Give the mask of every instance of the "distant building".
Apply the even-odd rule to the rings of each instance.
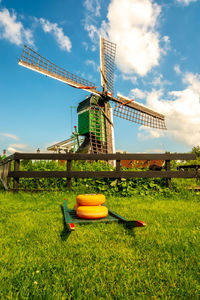
[[[58,153],[75,152],[76,152],[78,147],[77,142],[74,138],[73,136],[72,138],[70,138],[66,140],[62,141],[52,145],[47,148],[48,151],[52,151]],[[80,139],[80,144],[83,140],[84,139]]]

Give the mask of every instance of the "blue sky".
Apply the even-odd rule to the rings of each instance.
[[[28,45],[43,56],[69,71],[91,81],[100,87],[99,60],[99,34],[117,44],[115,87],[115,93],[120,93],[146,105],[166,116],[167,131],[154,130],[114,117],[116,149],[131,152],[186,152],[200,144],[200,40],[198,34],[200,30],[200,2],[196,0],[173,0],[169,1],[133,0],[112,0],[108,1],[98,0],[58,0],[39,1],[25,0],[0,0],[0,150],[0,154],[4,148],[10,153],[17,151],[27,152],[31,151],[35,152],[38,147],[43,151],[51,144],[64,140],[70,137],[73,127],[77,122],[76,107],[79,102],[85,99],[87,92],[75,89],[63,83],[21,67],[17,64],[22,52],[24,44]]]

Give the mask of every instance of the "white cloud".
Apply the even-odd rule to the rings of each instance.
[[[8,152],[12,154],[13,153],[18,152],[22,152],[17,149],[13,147],[8,146],[10,147],[8,147]]]
[[[108,23],[103,22],[100,31],[109,36],[110,40],[117,43],[117,64],[120,70],[128,74],[136,73],[142,76],[146,75],[153,67],[158,65],[161,54],[168,50],[160,48],[160,42],[164,42],[165,45],[169,45],[169,38],[166,36],[162,38],[157,30],[158,20],[162,7],[150,0],[112,0],[112,1],[108,9]],[[93,32],[95,31],[93,27]]]
[[[100,1],[98,0],[85,0],[84,5],[87,10],[96,17],[100,17],[100,8],[101,10]]]
[[[83,21],[84,27],[84,28],[88,33],[89,36],[93,43],[93,45],[91,49],[92,51],[96,51],[96,46],[99,42],[99,34],[100,30],[96,26],[98,18],[100,18],[101,0],[85,0],[83,4],[85,8],[85,17]]]
[[[92,41],[92,42],[96,43],[99,39],[99,31],[93,24],[89,24],[91,23],[87,20],[85,25],[84,27],[87,32],[88,30],[88,34],[90,38]],[[96,50],[96,47],[95,48]]]
[[[88,50],[89,46],[88,48],[88,43],[86,42],[82,42],[82,44],[87,52]]]
[[[154,79],[153,77],[152,85],[155,86],[163,87],[164,85],[168,85],[172,84],[167,80],[165,80],[164,81],[163,76],[162,74],[155,74]]]
[[[8,133],[0,133],[0,136],[2,136],[6,138],[17,140],[19,140],[19,139],[16,135]]]
[[[166,150],[160,149],[146,149],[144,153],[164,153],[165,151]]]
[[[94,83],[96,82],[96,78],[95,78],[90,74],[86,74],[85,72],[81,72],[80,69],[78,72],[77,70],[77,75],[81,77],[82,78],[88,78],[86,79]]]
[[[14,44],[18,46],[22,45],[23,43],[27,43],[30,45],[34,45],[32,31],[29,29],[25,29],[23,25],[20,21],[17,20],[17,16],[13,10],[12,15],[7,8],[6,10],[6,8],[1,11],[0,12],[0,39],[5,39]]]
[[[87,52],[89,48],[89,46],[87,42],[82,42],[82,44],[84,47]],[[93,52],[96,51],[96,47],[94,44],[90,46],[90,50]]]
[[[139,138],[143,140],[148,140],[146,139],[152,138],[154,139],[159,138],[165,135],[166,134],[162,131],[157,129],[150,128],[145,126],[140,126],[139,131],[142,131],[142,133],[139,132],[138,135]]]
[[[166,133],[167,134],[177,141],[178,141],[189,147],[200,145],[200,74],[186,73],[183,77],[183,81],[186,85],[185,89],[181,91],[173,91],[169,92],[168,96],[171,100],[166,100],[162,99],[163,95],[162,89],[158,91],[154,90],[147,95],[147,105],[151,108],[159,112],[164,114],[166,118],[166,123],[168,130]],[[150,131],[150,137],[152,134]]]
[[[191,3],[193,2],[197,2],[199,0],[176,0],[177,2],[186,6],[187,6]]]
[[[165,86],[163,85],[168,85],[172,84],[167,80],[164,80],[162,74],[156,74],[155,76],[154,74],[153,82],[152,80],[151,85],[159,87],[162,89]],[[149,93],[146,91],[142,90],[138,88],[134,88],[136,89],[132,89],[129,94],[129,97],[132,97],[140,99],[145,99]]]
[[[23,149],[27,146],[24,144],[11,144],[8,146],[17,148],[22,149]]]
[[[24,151],[27,146],[24,144],[10,144],[8,147],[8,152],[12,154],[13,153],[18,152],[22,152],[22,148]]]
[[[51,33],[54,37],[60,48],[62,50],[70,52],[71,50],[72,45],[70,40],[69,37],[64,34],[63,29],[64,28],[59,27],[57,23],[52,23],[47,20],[43,18],[40,18],[40,22],[45,33]]]
[[[192,90],[196,92],[197,93],[199,93],[200,91],[200,74],[194,74],[190,72],[188,72],[184,74],[183,79],[183,83],[188,84]]]
[[[137,88],[133,89],[132,89],[129,95],[131,97],[137,98],[140,99],[144,99],[146,96],[146,92],[143,91]]]
[[[164,36],[161,38],[161,42],[165,43],[163,44],[163,48],[161,50],[162,53],[166,55],[167,53],[170,49],[170,40],[169,36]]]
[[[181,73],[180,67],[177,63],[174,67],[174,72],[175,70],[176,74],[180,75]]]
[[[98,66],[93,60],[89,60],[89,59],[85,61],[85,64],[92,67],[95,72],[98,71]]]
[[[134,84],[138,83],[137,82],[137,77],[134,75],[121,73],[123,74],[120,75],[123,80],[129,80]]]

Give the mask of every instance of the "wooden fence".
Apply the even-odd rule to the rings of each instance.
[[[195,160],[196,156],[193,154],[176,153],[154,154],[124,154],[120,153],[110,154],[77,154],[69,153],[63,154],[41,153],[17,153],[17,152],[1,161],[0,162],[0,178],[3,185],[6,190],[8,189],[10,178],[14,178],[12,190],[18,190],[19,182],[20,178],[46,178],[50,177],[59,178],[66,178],[66,186],[69,190],[71,187],[71,178],[165,178],[169,186],[171,178],[200,178],[200,172],[197,170],[193,170],[185,171],[181,169],[179,170],[171,170],[171,161],[175,160],[179,160],[183,161],[188,160]],[[20,170],[20,160],[66,160],[67,162],[65,171],[24,171]],[[163,170],[159,171],[146,170],[144,171],[133,171],[121,170],[120,160],[164,160],[165,164]],[[116,167],[111,171],[72,171],[72,160],[93,161],[93,160],[110,161],[116,161]],[[11,170],[12,161],[14,161],[14,170]]]

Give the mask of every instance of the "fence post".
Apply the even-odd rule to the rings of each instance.
[[[15,160],[14,161],[14,171],[19,171],[20,167],[20,161],[21,160],[17,159]],[[19,180],[19,178],[15,178],[14,176],[14,189],[17,190],[18,190]]]
[[[6,172],[6,163],[2,164],[0,166],[0,181],[2,184],[5,190],[7,190],[7,187],[5,179],[7,179]]]
[[[166,171],[170,171],[171,169],[170,160],[165,160],[165,169]],[[171,188],[171,178],[166,178],[166,187]],[[170,152],[165,152],[165,154],[170,154]]]
[[[67,173],[71,171],[72,161],[73,160],[67,160]],[[67,182],[66,183],[68,191],[69,190],[71,190],[71,178],[68,178],[67,176]]]
[[[121,167],[120,164],[120,160],[116,159],[116,171],[120,171]],[[120,154],[120,152],[116,152],[116,154]]]
[[[13,162],[9,161],[8,164],[8,174],[9,176],[9,172],[11,171],[11,163]],[[8,175],[7,178],[7,183],[6,181],[7,184],[8,189],[9,187],[10,182],[10,178]]]

